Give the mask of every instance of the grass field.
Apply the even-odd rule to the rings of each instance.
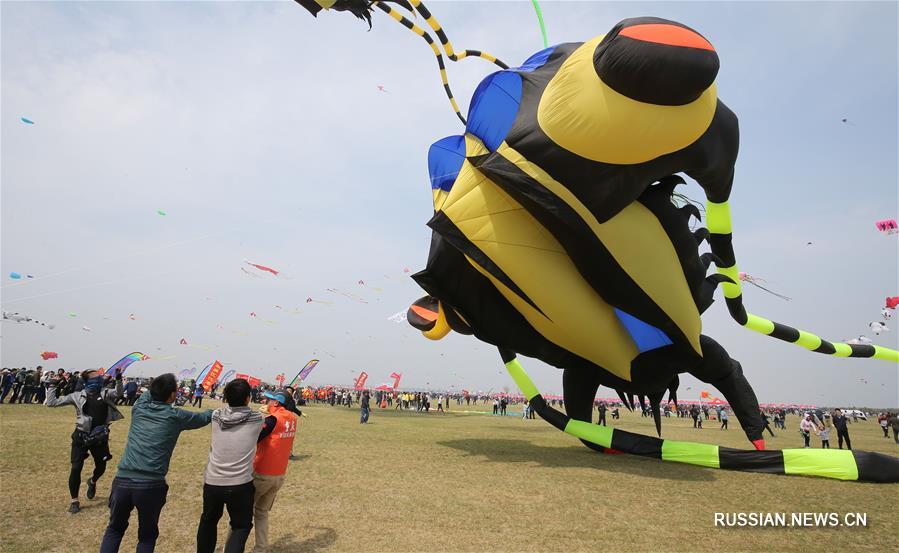
[[[274,551],[289,553],[324,551],[382,552],[421,551],[899,551],[899,486],[721,471],[621,455],[599,455],[542,421],[461,412],[454,404],[447,415],[375,410],[368,426],[359,425],[357,409],[311,405],[301,423],[296,449],[302,457],[293,463],[272,512],[270,532]],[[0,550],[6,553],[96,551],[109,513],[106,505],[114,464],[100,481],[96,500],[82,500],[82,513],[68,515],[67,476],[73,409],[0,405],[0,471],[2,488]],[[211,430],[205,429],[183,433],[170,465],[168,501],[161,518],[157,552],[188,552],[195,549],[195,534],[201,508],[203,473]],[[868,515],[868,528],[714,528],[714,512],[862,512]],[[672,418],[664,420],[663,437],[745,448],[749,444],[740,430],[720,431],[712,420],[704,430],[693,430],[689,420]],[[875,421],[850,425],[854,447],[899,455],[899,446],[884,438]],[[787,431],[768,441],[771,448],[801,447],[797,417],[788,417]],[[638,433],[655,434],[651,420],[627,412],[615,425]],[[130,408],[123,408],[126,420],[113,426],[111,448],[117,464],[125,442]],[[137,517],[133,517],[121,551],[134,550]],[[220,545],[228,521],[220,523]],[[485,405],[470,409],[488,411]]]

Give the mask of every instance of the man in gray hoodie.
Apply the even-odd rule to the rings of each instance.
[[[197,553],[211,553],[215,550],[217,535],[217,525],[223,514],[223,508],[227,507],[230,518],[230,531],[223,553],[243,553],[252,526],[255,489],[253,481],[253,462],[256,452],[256,445],[263,427],[263,415],[249,407],[252,389],[246,379],[235,379],[228,383],[223,390],[223,398],[228,405],[215,410],[212,415],[212,439],[204,480],[203,509],[197,532]]]

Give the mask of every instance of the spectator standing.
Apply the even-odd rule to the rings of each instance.
[[[203,509],[197,532],[197,553],[213,553],[217,542],[217,525],[223,514],[223,509],[227,507],[230,519],[230,530],[223,553],[243,553],[252,527],[255,489],[253,482],[253,463],[259,437],[263,427],[263,416],[260,412],[250,409],[251,389],[246,379],[234,379],[225,386],[223,393],[226,406],[212,412],[212,439],[204,478],[203,497]]]
[[[172,454],[182,431],[200,428],[209,424],[213,410],[197,413],[173,407],[177,392],[177,382],[173,374],[167,373],[153,379],[148,392],[141,395],[131,411],[131,421],[125,450],[113,483],[109,500],[110,518],[100,546],[100,553],[117,553],[122,539],[128,526],[131,512],[135,507],[138,512],[137,553],[153,553],[159,533],[158,522],[161,511],[166,501],[168,486],[165,480]]]
[[[254,518],[256,542],[253,553],[267,553],[269,544],[268,535],[268,517],[278,492],[285,480],[289,458],[296,432],[298,419],[296,415],[286,410],[283,406],[286,399],[282,392],[264,394],[268,400],[268,412],[259,440],[253,465],[255,493]],[[363,402],[367,399],[367,391],[363,396]]]

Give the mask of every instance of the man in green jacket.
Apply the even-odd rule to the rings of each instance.
[[[147,393],[143,393],[132,409],[131,422],[126,447],[113,482],[109,500],[110,518],[100,549],[100,553],[116,553],[129,523],[130,513],[136,506],[138,513],[138,536],[137,553],[153,553],[158,535],[158,520],[166,499],[168,488],[165,479],[171,457],[181,431],[202,428],[211,422],[212,410],[196,413],[173,407],[176,396],[177,384],[174,374],[168,373],[154,379]]]

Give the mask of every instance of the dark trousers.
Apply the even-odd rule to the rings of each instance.
[[[153,553],[159,533],[158,522],[161,511],[166,502],[168,487],[164,480],[152,481],[144,481],[116,477],[113,481],[109,501],[110,519],[100,546],[100,553],[117,553],[124,534],[128,527],[131,511],[136,507],[138,512],[138,536],[137,553]]]
[[[6,385],[2,387],[2,393],[0,393],[0,403],[3,403],[6,397],[10,391],[12,385]]]
[[[899,428],[895,427],[893,427],[893,432],[894,440],[898,445],[899,443]]]
[[[105,472],[107,464],[105,458],[108,448],[108,441],[88,447],[84,445],[80,436],[82,433],[77,430],[72,434],[72,442],[70,459],[71,461],[71,468],[68,483],[70,494],[72,499],[78,498],[81,481],[81,474],[83,470],[85,460],[90,456],[93,456],[94,467],[92,479],[95,483]]]
[[[772,437],[776,436],[775,435],[770,427],[770,425],[766,423],[765,422],[765,426],[764,430],[767,430]]]
[[[597,423],[599,425],[607,425],[606,420],[606,412],[604,411],[600,411],[599,418],[599,419]]]
[[[22,389],[22,384],[18,383],[13,383],[13,393],[11,398],[10,403],[15,403],[18,398],[21,404],[20,392]]]
[[[838,439],[838,445],[841,450],[843,447],[843,442],[845,438],[847,449],[851,450],[851,442],[849,437],[848,430],[837,431]]]
[[[728,429],[728,419],[722,419],[721,426],[720,428],[723,429]]]
[[[231,530],[224,549],[224,553],[243,553],[246,541],[253,526],[253,513],[255,488],[252,480],[245,484],[234,486],[215,486],[204,483],[203,496],[203,509],[197,533],[197,553],[213,553],[216,547],[217,535],[217,525],[223,514],[223,508],[227,507]]]

